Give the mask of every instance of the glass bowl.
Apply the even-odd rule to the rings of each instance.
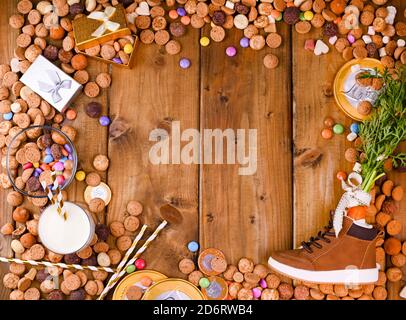
[[[59,188],[62,190],[68,187],[74,179],[78,163],[77,153],[73,143],[69,137],[61,130],[47,125],[35,125],[22,130],[13,137],[7,149],[6,162],[6,168],[8,177],[15,190],[28,197],[35,198],[45,198],[48,196],[45,192],[42,194],[34,194],[39,192],[38,191],[32,192],[28,191],[26,188],[22,189],[18,187],[15,180],[19,176],[23,173],[25,165],[29,166],[30,161],[24,165],[18,162],[16,155],[19,150],[29,144],[33,143],[37,145],[39,137],[48,134],[52,135],[53,132],[55,132],[64,138],[66,142],[63,147],[67,153],[69,149],[71,153],[63,158],[69,157],[67,158],[73,161],[73,163],[70,177],[64,180],[63,185]],[[39,168],[37,164],[33,164],[29,169],[34,168],[32,175],[39,175],[41,168]],[[45,165],[44,156],[47,155],[45,149],[41,150],[41,164]],[[53,166],[53,161],[48,164]],[[53,140],[51,144],[56,144]],[[43,191],[42,186],[39,190]]]

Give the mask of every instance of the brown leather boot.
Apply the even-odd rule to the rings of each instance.
[[[345,216],[342,229],[337,238],[332,228],[332,219],[326,228],[324,232],[319,232],[317,236],[312,238],[307,242],[302,242],[302,247],[296,250],[282,251],[272,253],[268,261],[270,267],[276,271],[292,278],[308,282],[323,283],[350,284],[360,284],[373,283],[378,280],[378,268],[376,263],[375,250],[375,243],[379,233],[378,229],[372,228],[367,228],[356,224],[352,219]]]

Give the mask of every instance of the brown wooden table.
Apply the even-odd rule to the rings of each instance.
[[[183,220],[167,227],[145,254],[148,266],[171,276],[181,276],[176,265],[182,257],[192,257],[185,245],[192,240],[198,240],[202,248],[215,247],[224,251],[229,262],[236,263],[243,255],[265,264],[271,250],[292,248],[315,233],[328,222],[329,210],[334,208],[342,192],[335,175],[338,170],[351,170],[351,165],[344,160],[344,150],[351,144],[342,136],[336,136],[331,140],[322,140],[323,117],[330,116],[347,127],[353,122],[338,109],[333,98],[323,93],[325,88],[331,87],[335,74],[344,61],[334,48],[329,54],[317,57],[303,48],[305,39],[321,37],[321,30],[313,30],[310,34],[300,35],[284,24],[278,24],[278,31],[283,37],[283,46],[274,50],[267,48],[259,52],[239,48],[238,43],[243,33],[236,30],[228,31],[224,42],[202,47],[198,43],[201,35],[208,35],[209,29],[197,30],[190,28],[182,39],[182,53],[177,56],[169,56],[158,45],[141,45],[137,48],[135,66],[131,71],[92,61],[89,70],[93,76],[102,71],[111,73],[113,80],[112,87],[97,98],[104,106],[103,113],[124,118],[132,127],[131,132],[118,142],[109,140],[107,129],[85,114],[83,107],[90,99],[82,96],[75,104],[79,115],[73,123],[80,133],[76,144],[82,169],[92,171],[92,158],[98,154],[107,154],[111,161],[110,168],[103,178],[112,189],[113,197],[106,213],[107,221],[120,220],[124,215],[126,203],[133,198],[141,201],[145,207],[142,219],[154,229],[160,222],[159,208],[165,204],[171,204],[180,210]],[[238,176],[238,165],[152,165],[148,159],[148,152],[153,143],[149,141],[149,133],[156,128],[170,128],[171,122],[180,120],[182,130],[188,128],[207,129],[258,129],[258,171],[253,176]],[[0,63],[8,63],[13,53],[17,33],[8,26],[8,17],[15,12],[17,0],[2,1],[0,16]],[[6,192],[0,191],[0,225],[10,221],[12,209],[5,203]],[[308,166],[296,161],[298,154],[316,149],[323,155]],[[74,182],[69,188],[69,199],[75,201],[83,201],[84,183]],[[280,60],[280,66],[274,70],[265,69],[262,62],[264,55],[269,52],[276,54]],[[0,255],[10,255],[10,239],[1,239]],[[238,55],[232,59],[225,55],[225,48],[230,45],[238,46]],[[188,57],[192,62],[191,69],[183,70],[178,66],[180,57]],[[399,218],[406,224],[406,201],[402,202]],[[391,285],[389,298],[395,298],[400,284]],[[406,186],[406,175],[395,175],[393,180]],[[8,299],[8,293],[0,284],[0,298]],[[392,1],[403,11],[406,4],[401,0]],[[1,271],[6,272],[7,266],[2,264]],[[406,227],[402,236],[406,238]]]

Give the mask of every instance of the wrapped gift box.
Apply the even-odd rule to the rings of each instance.
[[[49,103],[56,109],[62,113],[70,103],[81,93],[82,87],[79,83],[69,76],[43,56],[39,56],[37,58],[23,75],[20,80],[23,83]]]
[[[127,25],[126,14],[125,9],[120,5],[113,7],[108,7],[103,11],[96,11],[91,13],[87,16],[84,16],[73,21],[73,29],[76,46],[79,50],[84,50],[91,47],[131,34],[131,32]]]

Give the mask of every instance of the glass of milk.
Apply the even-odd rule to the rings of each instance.
[[[64,209],[67,214],[67,218],[65,218],[57,212],[57,205],[50,205],[41,214],[39,221],[38,229],[39,237],[43,245],[52,252],[63,255],[77,252],[89,245],[94,236],[95,230],[95,224],[92,216],[78,205],[71,202],[64,202]]]

